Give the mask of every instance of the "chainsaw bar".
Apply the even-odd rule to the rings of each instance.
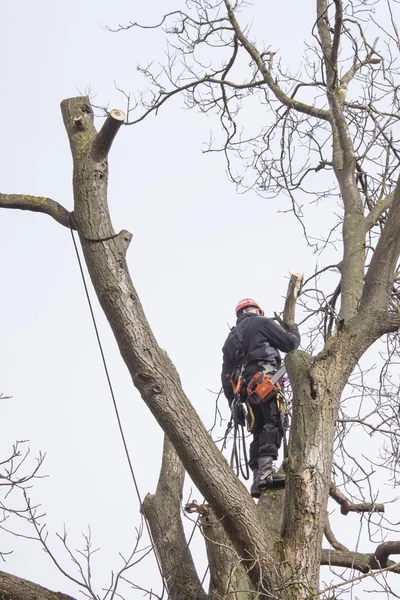
[[[270,376],[269,377],[272,383],[274,384],[278,382],[286,373],[286,367],[284,363],[275,373]]]

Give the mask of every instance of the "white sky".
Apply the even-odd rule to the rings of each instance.
[[[110,205],[115,229],[125,228],[134,233],[127,261],[153,331],[178,368],[187,394],[207,425],[211,425],[215,399],[206,389],[218,390],[222,344],[228,332],[226,323],[234,324],[234,304],[243,296],[256,297],[268,314],[281,309],[289,271],[313,272],[315,259],[305,246],[298,223],[277,211],[282,200],[266,201],[254,195],[239,196],[228,181],[222,156],[203,154],[201,150],[218,121],[183,109],[178,98],[156,116],[133,128],[124,128],[118,135],[110,157]],[[74,548],[81,544],[81,532],[90,524],[95,545],[102,548],[94,560],[94,578],[99,590],[109,581],[109,571],[118,569],[118,552],[127,553],[133,544],[134,529],[139,523],[138,504],[127,467],[69,233],[47,216],[2,210],[0,222],[1,251],[0,391],[13,397],[0,403],[2,426],[0,457],[5,457],[15,439],[29,440],[33,455],[40,450],[47,453],[43,471],[51,477],[36,483],[31,497],[42,504],[51,532],[62,531],[65,522]],[[92,89],[98,103],[124,109],[123,97],[114,89],[114,82],[128,91],[143,88],[135,63],[163,58],[163,36],[130,32],[111,34],[102,27],[137,19],[151,22],[168,9],[180,6],[178,0],[154,0],[150,3],[96,0],[57,2],[50,0],[4,0],[0,3],[1,105],[2,109],[1,192],[47,195],[71,209],[71,158],[59,108],[60,100]],[[107,325],[96,304],[96,312],[141,494],[155,491],[161,455],[162,434],[134,388]],[[312,25],[312,12],[296,13],[297,2],[285,2],[254,10],[254,22],[273,48],[279,49],[286,60],[299,60],[300,44]],[[36,543],[1,537],[0,550],[15,549],[1,568],[51,588],[78,596],[75,586],[60,575]],[[153,567],[149,564],[131,575],[136,582],[148,586],[150,573],[157,588]],[[314,222],[315,231],[325,226],[321,206]],[[73,566],[58,547],[59,557],[67,569]],[[258,125],[259,114],[248,114],[249,124]],[[333,262],[341,257],[333,252]]]

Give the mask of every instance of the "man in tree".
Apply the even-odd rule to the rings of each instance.
[[[265,377],[275,372],[281,366],[281,357],[279,351],[289,352],[299,347],[300,337],[297,325],[281,327],[275,320],[265,317],[262,309],[253,299],[245,298],[239,302],[236,308],[237,323],[230,331],[223,347],[223,363],[221,379],[224,392],[231,407],[234,397],[233,384],[237,383],[240,371],[243,370],[243,385],[241,393],[241,401],[249,401],[249,407],[254,415],[254,423],[252,427],[253,440],[250,446],[250,455],[249,466],[253,473],[253,481],[250,494],[257,499],[274,471],[273,461],[277,459],[283,435],[281,412],[276,395],[256,405],[247,394],[247,387],[256,373],[261,372]]]

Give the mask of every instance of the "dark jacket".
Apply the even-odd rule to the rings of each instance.
[[[297,325],[289,326],[285,329],[272,319],[264,317],[251,313],[246,313],[238,317],[236,325],[229,334],[222,349],[223,355],[223,364],[221,377],[223,389],[226,396],[230,402],[233,397],[232,387],[226,375],[231,375],[237,364],[237,351],[240,344],[239,337],[236,332],[241,333],[246,368],[255,373],[259,364],[268,364],[276,368],[281,366],[281,357],[279,351],[286,353],[296,349],[300,343],[300,337]]]

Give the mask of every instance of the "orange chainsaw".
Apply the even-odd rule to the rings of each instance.
[[[281,394],[281,388],[279,381],[286,372],[286,368],[283,364],[276,372],[272,374],[262,371],[257,372],[253,377],[247,387],[248,399],[252,404],[259,404],[267,402],[273,397]]]

